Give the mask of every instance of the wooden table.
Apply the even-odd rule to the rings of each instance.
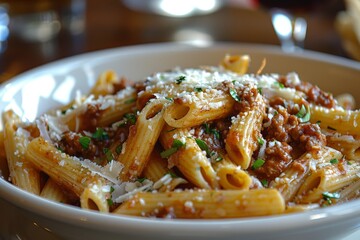
[[[80,18],[74,24],[79,26],[70,31],[63,22],[58,33],[49,40],[30,40],[25,38],[26,29],[19,29],[17,18],[25,13],[27,9],[23,5],[20,12],[12,11],[14,2],[23,0],[11,0],[12,4],[8,5],[10,15],[9,36],[0,55],[0,83],[22,72],[52,61],[82,53],[108,48],[139,44],[187,40],[192,40],[200,38],[215,41],[228,41],[242,43],[251,43],[279,45],[279,41],[272,27],[270,15],[266,10],[258,8],[246,8],[228,4],[223,6],[219,11],[206,15],[201,15],[184,18],[174,18],[128,9],[121,0],[98,1],[94,0],[72,0],[78,4],[73,14]],[[336,14],[343,6],[337,3],[309,12],[300,13],[308,21],[308,30],[305,45],[306,49],[348,57],[342,47],[340,38],[334,28],[334,22]],[[69,0],[60,5],[47,6],[49,11],[52,6],[55,14],[68,12]],[[29,4],[28,9],[36,12],[42,10],[34,9]]]

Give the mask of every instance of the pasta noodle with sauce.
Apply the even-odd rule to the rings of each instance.
[[[360,145],[358,110],[353,109],[355,102],[351,96],[343,95],[336,98],[312,84],[301,80],[296,73],[280,74],[260,74],[266,62],[257,73],[247,73],[250,60],[249,55],[226,55],[219,65],[194,68],[175,68],[169,71],[155,73],[141,82],[131,82],[111,71],[103,72],[87,95],[77,97],[67,105],[50,111],[40,116],[32,123],[24,122],[12,111],[4,112],[5,130],[1,132],[0,143],[5,153],[0,157],[1,169],[10,182],[22,189],[53,201],[79,206],[84,209],[108,213],[161,218],[233,218],[285,214],[338,204],[359,198],[360,159],[358,152]]]

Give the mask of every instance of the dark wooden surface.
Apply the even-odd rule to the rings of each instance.
[[[16,32],[14,19],[22,14],[26,14],[30,11],[37,12],[43,9],[36,9],[33,4],[27,8],[23,4],[20,10],[14,2],[23,0],[11,0],[7,6],[10,16],[9,28],[10,32],[8,39],[3,45],[3,51],[0,55],[0,81],[3,82],[20,73],[33,68],[55,60],[86,52],[109,48],[139,44],[165,42],[184,40],[193,40],[204,36],[215,41],[224,41],[242,43],[255,43],[276,45],[280,44],[273,29],[270,16],[266,9],[258,8],[247,8],[231,5],[226,5],[216,12],[206,15],[201,15],[184,18],[173,18],[129,9],[119,0],[107,0],[103,1],[89,0],[84,2],[83,16],[84,28],[74,32],[69,30],[63,25],[59,32],[51,40],[43,41],[27,40],[21,35],[22,31]],[[312,11],[301,12],[300,15],[308,21],[308,30],[305,45],[306,49],[348,57],[342,47],[340,37],[334,28],[335,14],[343,8],[341,1],[327,1],[331,4],[317,8]],[[46,6],[46,10],[53,8],[60,15],[67,11],[70,0],[63,0],[63,4]]]

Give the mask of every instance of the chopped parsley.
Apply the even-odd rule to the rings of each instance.
[[[236,91],[234,88],[230,88],[229,91],[230,94],[233,99],[238,102],[241,102],[241,100]]]
[[[332,164],[336,164],[339,163],[338,159],[334,159],[336,158],[330,160],[331,165]]]
[[[145,177],[142,178],[139,178],[136,180],[137,182],[142,183],[146,180],[148,179]]]
[[[205,151],[207,156],[210,156],[211,153],[208,146],[207,145],[203,140],[196,138],[195,140],[198,146],[199,146],[201,150]]]
[[[262,179],[261,182],[264,187],[268,187],[268,180],[266,179]]]
[[[126,122],[129,122],[131,124],[135,124],[136,122],[136,114],[132,113],[126,113],[124,116],[124,117],[126,120]]]
[[[79,138],[79,143],[81,144],[82,148],[87,150],[89,147],[91,141],[90,137],[84,136],[83,136]]]
[[[170,171],[168,173],[171,177],[172,178],[178,178],[178,177],[174,172]]]
[[[265,160],[258,158],[260,159],[255,160],[252,166],[253,171],[254,170],[258,169],[264,165],[265,161]]]
[[[186,76],[182,75],[183,76],[179,76],[176,80],[176,84],[180,84],[184,81],[186,80]]]
[[[173,98],[169,97],[165,97],[166,100],[173,102]]]
[[[160,155],[163,158],[167,158],[169,157],[176,152],[182,147],[186,144],[177,139],[174,139],[173,143],[172,144],[171,148],[168,149],[161,152]]]
[[[262,89],[263,88],[259,87],[257,89],[260,95],[262,95]]]
[[[132,98],[127,100],[126,99],[125,104],[130,104],[135,102],[137,100],[134,98]]]
[[[197,92],[202,92],[204,90],[200,87],[196,87],[193,89]]]
[[[305,105],[302,105],[299,111],[296,115],[299,119],[301,123],[308,122],[310,119],[310,111],[309,107],[305,107]]]
[[[96,128],[96,131],[93,133],[92,138],[98,140],[105,140],[109,139],[108,133],[102,128]]]
[[[336,193],[324,192],[322,194],[323,199],[327,202],[327,204],[331,205],[332,203],[332,199],[338,199],[340,198],[340,194],[335,192]]]
[[[213,134],[216,139],[220,139],[220,133],[217,129],[213,128],[212,129],[208,123],[204,123],[203,126],[205,129],[205,133],[208,134]]]
[[[265,142],[263,138],[262,137],[258,137],[258,139],[257,140],[259,145],[262,146]]]
[[[278,87],[279,88],[285,88],[284,84],[279,82],[274,82],[274,85]]]
[[[319,120],[315,123],[318,125],[322,124],[321,123],[321,121]]]
[[[117,146],[115,150],[115,152],[119,155],[122,151],[122,144],[121,144]]]
[[[109,199],[106,199],[109,206],[112,206],[114,203],[112,199],[111,198],[107,198]]]
[[[108,162],[112,161],[114,158],[112,153],[108,148],[104,148],[103,151],[105,155]]]

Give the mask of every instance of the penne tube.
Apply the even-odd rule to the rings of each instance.
[[[50,200],[61,203],[69,203],[71,202],[67,193],[66,195],[63,189],[56,184],[57,183],[50,178],[46,181],[46,182],[42,190],[41,191],[40,196],[49,200]]]
[[[248,168],[250,164],[253,152],[257,147],[258,143],[257,139],[260,134],[262,121],[264,117],[265,111],[265,104],[262,97],[259,93],[257,96],[257,104],[254,108],[249,111],[245,112],[240,112],[236,119],[232,121],[232,124],[227,135],[225,142],[225,148],[231,160],[236,164],[240,166],[244,169]]]
[[[284,198],[286,202],[292,201],[301,186],[310,173],[312,168],[320,164],[328,163],[332,159],[341,159],[342,155],[340,151],[327,147],[322,147],[319,151],[315,152],[308,152],[304,154],[299,158],[294,161],[286,171],[269,183],[269,187],[278,189]]]
[[[299,189],[297,194],[293,200],[297,203],[309,203],[316,202],[320,201],[323,197],[323,192],[334,192],[338,191],[352,182],[358,179],[358,175],[360,170],[360,165],[357,163],[353,163],[344,171],[343,167],[339,167],[340,164],[332,164],[315,171],[309,175]]]
[[[40,174],[39,170],[35,168],[31,162],[29,162],[25,154],[29,141],[30,133],[23,129],[18,126],[21,122],[20,117],[16,115],[13,111],[6,111],[3,115],[5,125],[4,134],[4,144],[10,176],[12,183],[22,189],[34,194],[39,195],[40,193]]]
[[[130,132],[127,140],[123,145],[123,150],[116,160],[125,165],[120,175],[120,179],[124,181],[135,179],[140,176],[149,159],[149,157],[155,146],[165,122],[163,118],[164,108],[167,101],[164,99],[155,99],[147,104],[140,113],[136,121],[136,124],[130,128]]]
[[[1,130],[0,135],[0,178],[8,179],[9,175],[9,171],[7,159],[5,150],[4,135],[4,134]]]
[[[232,218],[256,216],[263,216],[283,213],[285,210],[285,203],[280,193],[274,189],[256,189],[252,190],[217,190],[183,191],[160,193],[143,192],[136,195],[115,209],[114,213],[119,214],[123,214],[137,216],[148,216],[178,218],[203,218],[207,219],[226,218]]]
[[[346,135],[337,133],[335,134],[329,134],[326,136],[327,144],[328,146],[338,150],[342,152],[346,158],[347,159],[360,159],[360,137],[358,136]]]
[[[360,196],[360,178],[358,175],[359,179],[351,183],[340,191],[339,194],[340,194],[340,198],[336,200],[335,199],[336,203],[341,203],[346,202],[353,199],[359,198]]]
[[[107,213],[109,212],[109,202],[111,198],[110,191],[110,186],[106,185],[107,184],[103,181],[94,181],[89,184],[84,190],[80,196],[80,202],[81,206],[83,209],[94,210]]]
[[[285,212],[283,212],[287,214],[291,213],[295,213],[307,211],[315,209],[320,207],[320,205],[318,204],[291,204],[293,205],[286,206]]]
[[[226,55],[221,62],[221,66],[222,66],[226,69],[232,71],[241,75],[246,73],[249,67],[250,62],[250,58],[249,55]]]
[[[176,101],[176,98],[173,103],[167,107],[164,114],[164,118],[167,124],[172,127],[179,128],[183,128],[195,126],[199,125],[205,122],[222,118],[228,116],[233,109],[233,106],[235,102],[229,94],[223,94],[215,93],[213,94],[200,92],[202,93],[198,93],[194,99],[188,100],[189,99]]]
[[[180,141],[183,146],[178,148],[172,155],[168,157],[168,161],[176,166],[185,177],[188,181],[199,187],[207,189],[212,188],[218,188],[218,183],[216,173],[213,168],[209,160],[204,152],[200,148],[196,142],[187,129],[177,129],[173,130],[169,127],[165,127],[160,136],[160,140],[163,146],[167,151],[173,149],[174,141]]]
[[[155,149],[151,154],[148,162],[143,171],[143,176],[148,179],[154,182],[154,189],[156,189],[160,192],[166,191],[170,191],[174,189],[179,185],[187,183],[185,179],[177,176],[172,170],[167,167],[167,163],[166,159],[161,158],[159,149]]]
[[[100,96],[104,96],[109,94],[113,94],[115,89],[114,88],[114,84],[118,83],[119,81],[119,79],[116,73],[113,71],[112,71],[109,70],[104,72],[99,76],[94,85],[91,89],[89,93],[89,95],[94,95],[95,97],[96,98]]]
[[[220,162],[213,163],[213,167],[216,172],[219,184],[220,185],[222,189],[245,190],[249,189],[252,183],[252,180],[249,174],[240,168],[240,166],[235,165],[227,156],[223,156],[223,158]]]
[[[360,128],[360,117],[359,110],[344,110],[340,108],[336,108],[328,109],[322,106],[318,106],[310,105],[310,109],[311,115],[310,121],[313,123],[320,123],[320,128],[327,130],[333,130],[343,134],[358,135]]]
[[[39,169],[47,174],[57,184],[61,187],[65,188],[73,193],[79,197],[83,192],[86,187],[90,184],[94,182],[107,182],[104,178],[88,169],[88,168],[82,166],[81,162],[75,158],[63,153],[52,145],[47,142],[43,138],[39,137],[40,138],[36,138],[29,143],[25,154],[27,159]]]

